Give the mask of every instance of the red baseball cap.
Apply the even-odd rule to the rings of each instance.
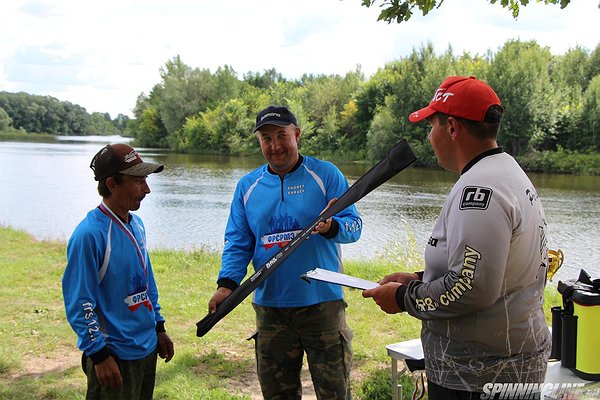
[[[496,105],[501,106],[501,102],[497,95],[490,86],[474,77],[451,76],[446,78],[436,91],[431,101],[428,106],[409,114],[409,122],[418,122],[427,118],[437,112],[441,112],[453,116],[475,121],[484,121],[486,113],[491,106]]]

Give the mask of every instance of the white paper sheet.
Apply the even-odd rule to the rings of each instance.
[[[327,270],[319,268],[308,271],[302,275],[302,278],[307,279],[312,279],[336,284],[359,289],[372,289],[380,285],[378,283],[348,275]]]

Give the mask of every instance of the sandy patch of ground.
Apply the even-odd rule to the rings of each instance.
[[[239,394],[243,394],[251,397],[252,400],[262,400],[263,398],[261,394],[260,385],[255,371],[251,371],[238,379],[229,380],[227,387],[230,393]],[[302,390],[303,394],[303,400],[316,400],[316,397],[313,385],[308,368],[305,364],[301,373]]]
[[[23,358],[23,369],[10,375],[11,378],[16,378],[28,376],[34,376],[43,375],[47,373],[58,372],[65,370],[72,367],[81,365],[81,352],[79,351],[68,349],[69,350],[62,349],[50,357],[44,356],[37,356],[26,354]]]

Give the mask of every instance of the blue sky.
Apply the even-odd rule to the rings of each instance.
[[[488,49],[495,53],[508,39],[535,40],[558,55],[578,45],[592,51],[600,41],[600,10],[598,0],[574,0],[564,11],[555,5],[532,4],[522,8],[518,20],[513,19],[509,10],[485,0],[445,0],[441,7],[424,16],[416,15],[407,22],[390,24],[377,20],[378,8],[361,6],[361,0],[107,0],[101,1],[73,0],[13,0],[0,2],[0,90],[48,95],[83,106],[90,112],[109,112],[113,118],[119,113],[130,115],[138,94],[147,93],[160,81],[159,68],[177,54],[189,66],[213,70],[228,63],[241,77],[244,73],[274,68],[288,78],[296,78],[305,73],[344,74],[360,65],[367,77],[388,63],[407,55],[430,40],[439,54],[451,45],[456,53],[484,54]]]

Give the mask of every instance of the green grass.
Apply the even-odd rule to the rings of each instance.
[[[22,400],[31,399],[83,399],[85,390],[85,378],[80,367],[75,335],[66,321],[62,300],[61,281],[65,263],[65,243],[38,241],[26,233],[5,227],[0,227],[0,377],[0,399]],[[167,321],[166,328],[175,344],[175,356],[169,364],[159,363],[155,399],[251,399],[249,395],[258,392],[255,382],[253,343],[246,340],[254,331],[254,315],[249,297],[202,338],[195,337],[195,323],[206,314],[208,301],[214,291],[216,278],[220,264],[219,254],[200,249],[192,252],[161,250],[152,252],[151,257],[161,296],[160,301]],[[391,398],[391,385],[388,378],[390,361],[385,349],[386,344],[418,337],[421,323],[405,314],[389,315],[382,312],[373,301],[363,299],[359,290],[346,290],[348,323],[353,331],[354,367],[352,373],[352,386],[355,399]],[[393,245],[376,260],[366,262],[348,261],[345,270],[352,275],[375,280],[392,271],[418,269],[423,262],[414,247],[414,240],[408,237],[405,245]],[[548,289],[549,306],[561,304],[555,290]],[[411,393],[411,381],[407,379],[405,392]]]
[[[30,133],[19,130],[14,129],[10,129],[5,131],[0,131],[0,141],[8,141],[31,142],[45,142],[43,143],[55,142],[59,139],[54,135],[43,133]]]

